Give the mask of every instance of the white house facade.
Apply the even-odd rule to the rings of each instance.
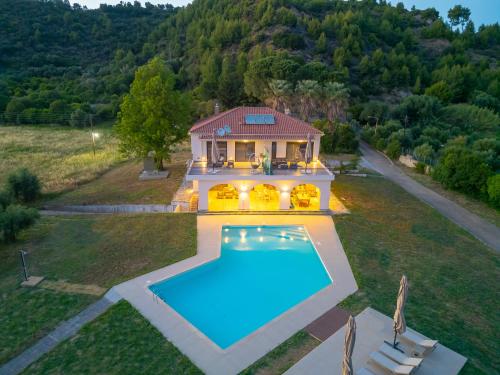
[[[195,124],[190,130],[192,157],[186,177],[198,198],[198,211],[236,211],[240,210],[259,211],[311,211],[328,210],[329,206],[331,182],[335,176],[318,160],[322,132],[303,121],[266,107],[239,107],[214,115]]]

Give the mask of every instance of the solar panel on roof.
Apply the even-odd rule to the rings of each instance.
[[[248,114],[246,115],[245,116],[245,124],[252,125],[268,125],[275,124],[275,120],[273,115],[269,114]]]

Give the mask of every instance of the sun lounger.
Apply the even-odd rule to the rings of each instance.
[[[385,343],[379,348],[379,352],[380,352],[391,359],[400,364],[409,366],[418,367],[422,363],[423,359],[421,358],[415,358],[409,357],[403,353],[397,350]]]
[[[415,348],[413,355],[418,356],[424,356],[435,349],[439,341],[429,339],[426,337],[409,330],[406,330],[400,337],[412,344]]]
[[[384,355],[378,352],[372,352],[370,355],[370,359],[375,363],[386,370],[393,374],[400,375],[409,375],[413,373],[415,369],[413,366],[401,365],[395,362]]]
[[[355,372],[355,375],[377,375],[377,374],[370,370],[366,368],[361,368]]]

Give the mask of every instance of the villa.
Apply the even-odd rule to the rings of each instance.
[[[329,210],[330,186],[334,176],[318,159],[322,132],[305,122],[267,107],[238,107],[197,122],[190,130],[192,157],[186,177],[187,181],[192,182],[192,188],[198,200],[198,211],[234,211],[238,210],[261,211],[291,210],[304,211]]]

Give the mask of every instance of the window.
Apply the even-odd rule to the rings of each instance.
[[[225,141],[217,141],[217,145],[219,150],[219,153],[224,159],[225,162],[227,159],[227,142]],[[212,162],[211,157],[211,153],[212,141],[207,141],[207,158],[208,162]]]
[[[255,142],[236,142],[235,145],[235,161],[237,162],[254,161],[255,159]]]
[[[305,151],[307,146],[307,142],[287,142],[286,151],[286,156],[287,160],[302,160],[304,159]]]

